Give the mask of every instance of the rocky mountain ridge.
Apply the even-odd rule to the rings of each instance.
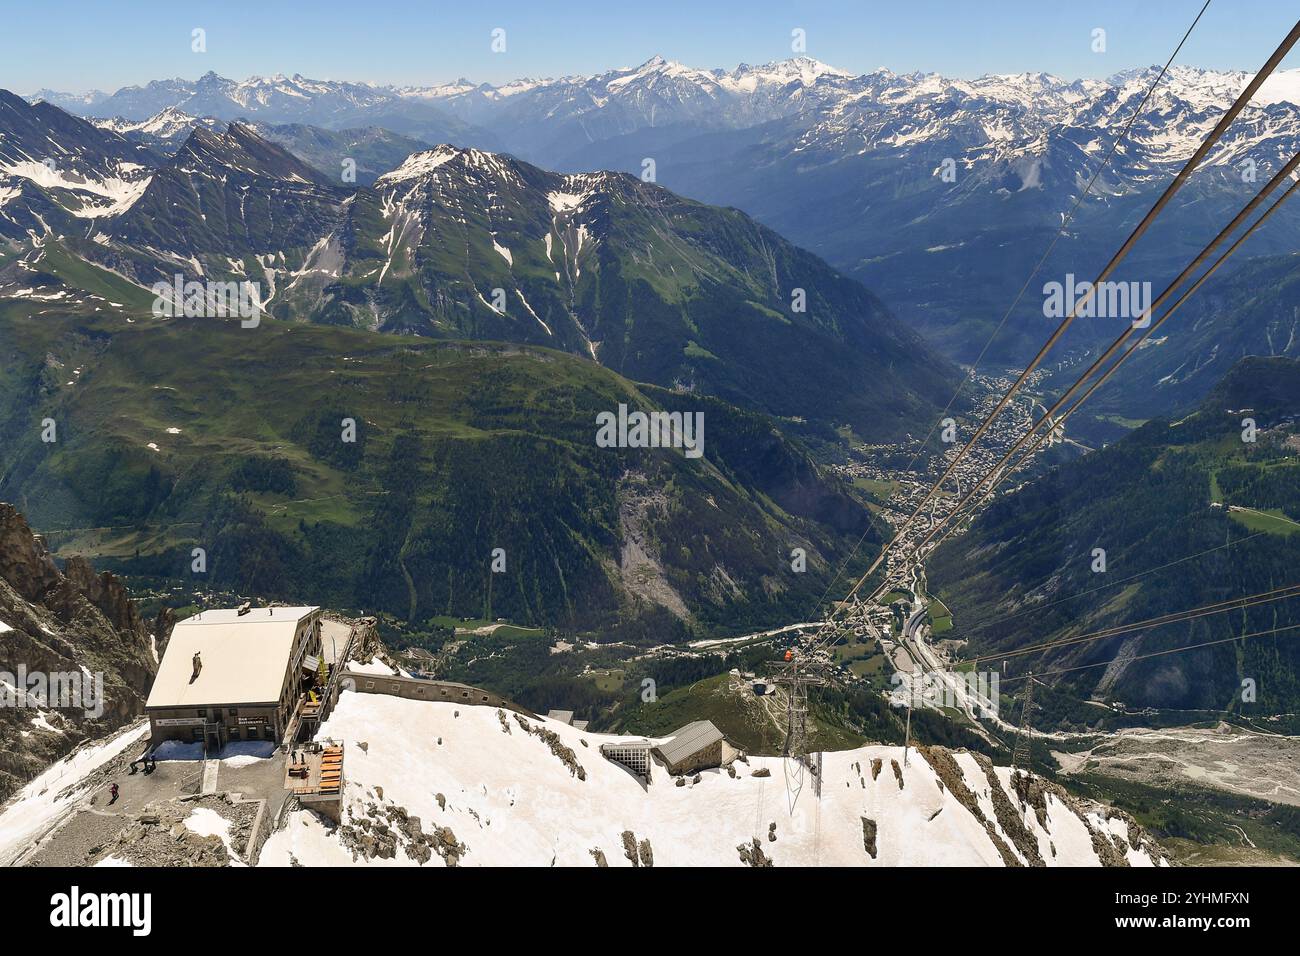
[[[157,664],[154,640],[156,626],[167,630],[168,617],[146,623],[120,580],[108,572],[97,574],[86,560],[72,556],[60,571],[41,539],[12,505],[0,502],[0,673],[7,706],[0,708],[0,801],[55,759],[72,750],[81,741],[102,736],[140,714]],[[75,675],[82,682],[102,674],[103,700],[96,700],[94,687],[81,683],[84,707],[59,707],[52,694],[22,681],[22,675],[39,675],[50,681],[57,674]]]

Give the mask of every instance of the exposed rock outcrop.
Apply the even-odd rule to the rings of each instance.
[[[399,850],[408,858],[420,865],[426,864],[436,852],[449,867],[457,866],[460,860],[468,851],[468,847],[459,841],[450,827],[434,827],[432,833],[425,832],[420,817],[409,813],[405,807],[389,803],[370,801],[363,808],[354,808],[348,820],[338,827],[339,841],[352,852],[354,859],[395,859]]]
[[[97,574],[84,558],[70,557],[61,572],[41,539],[12,505],[0,503],[0,672],[8,676],[0,691],[12,697],[0,710],[0,801],[83,740],[108,734],[141,713],[156,668],[150,632],[122,583],[109,572]],[[61,697],[49,687],[56,674],[65,692]]]
[[[629,830],[622,832],[621,837],[625,857],[631,862],[634,867],[639,867],[640,863],[637,844],[634,833]]]
[[[876,859],[878,851],[877,844],[877,825],[875,821],[866,817],[862,817],[863,837],[864,850],[869,854],[872,859]]]
[[[772,867],[774,862],[764,853],[761,842],[758,838],[754,838],[750,844],[740,844],[737,848],[741,861],[747,865],[755,868]]]
[[[575,752],[562,742],[558,734],[547,728],[533,725],[520,715],[515,713],[514,719],[524,731],[543,740],[555,756],[560,759],[573,776],[582,781],[586,781],[586,771],[579,763]],[[504,716],[502,720],[504,727]]]
[[[177,620],[173,608],[164,605],[157,614],[153,623],[153,632],[155,636],[155,646],[158,659],[161,660]]]
[[[1106,866],[1130,866],[1125,851],[1130,847],[1146,854],[1154,860],[1167,860],[1167,855],[1143,828],[1127,813],[1119,809],[1078,798],[1053,781],[1019,772],[1011,778],[1012,788],[1021,805],[1032,807],[1040,823],[1047,821],[1047,795],[1051,796],[1067,807],[1087,825],[1089,814],[1106,821],[1117,819],[1123,822],[1128,839],[1110,833],[1101,834],[1096,826],[1089,825],[1095,850]]]
[[[1131,816],[1121,810],[1073,795],[1053,781],[1018,771],[1011,774],[1009,788],[1004,786],[991,760],[983,754],[970,753],[985,780],[972,783],[982,789],[993,805],[996,820],[990,820],[981,808],[976,794],[971,791],[953,754],[941,746],[918,748],[953,796],[982,823],[1005,865],[1043,866],[1047,864],[1037,836],[1029,829],[1029,820],[1036,818],[1039,826],[1048,831],[1063,811],[1076,816],[1088,831],[1095,854],[1103,866],[1129,867],[1128,850],[1137,850],[1156,862],[1167,861],[1167,855]],[[1127,839],[1112,830],[1113,821],[1121,821]],[[1056,855],[1055,844],[1048,840],[1048,852],[1053,859]],[[1034,810],[1034,818],[1027,815],[1029,809]],[[1049,796],[1057,802],[1049,806]]]
[[[1015,846],[1023,858],[1032,866],[1045,866],[1038,845],[1037,838],[1028,830],[997,776],[992,761],[984,754],[975,753],[971,754],[983,771],[989,783],[990,798],[993,803],[998,825]]]
[[[93,847],[83,865],[93,865],[109,857],[135,866],[156,867],[221,867],[231,865],[232,854],[241,858],[247,851],[257,808],[253,803],[237,804],[226,793],[180,802],[149,804],[102,846]],[[185,821],[197,807],[211,810],[228,823],[229,850],[221,837],[215,834],[201,835],[185,825]]]

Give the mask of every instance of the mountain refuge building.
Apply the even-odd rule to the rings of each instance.
[[[307,703],[307,692],[314,685],[321,652],[321,609],[317,607],[275,607],[250,608],[206,610],[175,625],[146,704],[154,747],[165,741],[201,742],[212,751],[233,740],[263,740],[281,743]]]

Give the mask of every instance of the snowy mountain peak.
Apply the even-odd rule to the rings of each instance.
[[[521,165],[511,157],[473,148],[442,144],[431,149],[412,154],[397,168],[379,177],[375,184],[378,189],[428,182],[445,182],[451,172],[457,184],[463,179],[476,181],[479,189],[504,184],[515,186],[522,184]]]
[[[376,183],[377,186],[421,178],[460,156],[464,151],[457,147],[446,145],[441,145],[433,149],[412,154],[397,168],[379,177]]]
[[[95,125],[141,141],[170,140],[187,135],[194,128],[200,125],[215,129],[223,125],[220,121],[208,117],[204,118],[195,117],[176,106],[168,106],[147,119],[140,121],[132,121],[119,117],[95,120]]]
[[[812,85],[825,76],[843,79],[851,78],[853,74],[805,55],[755,66],[741,63],[736,69],[725,75],[735,80],[751,76],[761,81],[784,85],[795,80],[804,86]]]
[[[614,71],[599,78],[605,88],[612,92],[625,87],[634,87],[644,84],[653,84],[659,81],[673,82],[680,81],[696,86],[711,87],[715,84],[713,77],[708,71],[693,68],[657,55],[635,68]]]

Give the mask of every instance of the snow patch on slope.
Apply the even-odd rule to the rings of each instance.
[[[119,162],[117,169],[119,175],[98,179],[60,170],[56,165],[27,160],[0,165],[0,173],[27,180],[47,190],[64,190],[79,194],[84,205],[67,209],[74,215],[85,219],[116,215],[127,210],[145,191],[151,178],[137,175],[144,168],[137,164]],[[8,199],[17,194],[10,186]]]
[[[397,168],[377,178],[376,184],[399,182],[424,176],[457,157],[460,151],[452,147],[444,146],[435,149],[412,154]]]

